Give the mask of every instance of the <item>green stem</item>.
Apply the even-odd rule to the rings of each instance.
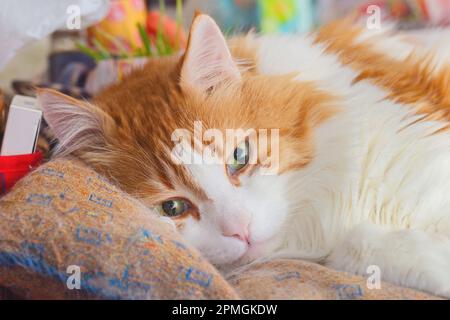
[[[152,54],[151,43],[147,33],[144,27],[139,23],[137,25],[139,32],[141,38],[144,46],[145,51],[145,55],[150,57],[154,54]]]

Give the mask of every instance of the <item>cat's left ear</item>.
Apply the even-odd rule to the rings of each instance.
[[[241,74],[228,49],[226,41],[219,28],[212,18],[207,15],[202,14],[198,14],[195,18],[192,24],[189,37],[188,44],[183,60],[181,71],[181,85],[196,89],[206,93],[218,86],[227,82],[235,82],[241,80]]]

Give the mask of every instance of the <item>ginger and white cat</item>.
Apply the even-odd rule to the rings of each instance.
[[[226,41],[214,21],[206,15],[198,15],[194,20],[187,49],[184,55],[150,60],[145,67],[132,73],[121,82],[106,89],[90,103],[78,101],[51,90],[39,90],[38,95],[46,120],[59,140],[59,154],[74,154],[114,181],[125,190],[172,219],[185,239],[196,247],[214,264],[227,267],[240,265],[259,258],[280,255],[316,261],[337,269],[365,275],[368,265],[378,265],[383,280],[450,298],[450,70],[445,61],[416,45],[392,35],[371,32],[342,22],[324,28],[316,34],[305,36],[249,36]],[[244,141],[230,154],[218,143],[210,141],[227,162],[208,161],[179,164],[174,160],[172,134],[181,127],[193,132],[196,121],[201,123],[204,129],[279,129],[279,167],[276,175],[260,174],[269,160]],[[198,153],[206,141],[195,141],[193,149]],[[256,153],[257,164],[248,164],[249,155]]]

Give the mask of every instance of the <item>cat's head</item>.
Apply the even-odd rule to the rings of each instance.
[[[117,183],[126,191],[139,198],[162,214],[172,218],[181,234],[215,264],[228,264],[255,258],[273,249],[283,234],[283,227],[293,207],[290,172],[307,167],[314,157],[314,127],[331,114],[328,104],[329,97],[318,90],[312,84],[293,81],[293,75],[269,76],[257,74],[257,58],[251,62],[253,68],[243,68],[236,58],[257,57],[256,47],[249,46],[246,40],[237,41],[232,55],[224,38],[215,22],[207,15],[198,15],[193,22],[187,49],[183,55],[153,59],[143,68],[135,71],[118,84],[113,85],[102,92],[90,103],[73,99],[51,90],[39,90],[38,96],[46,120],[59,141],[58,153],[74,154]],[[240,128],[244,134],[233,135]]]

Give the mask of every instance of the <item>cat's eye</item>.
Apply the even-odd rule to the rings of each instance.
[[[169,217],[176,217],[181,215],[188,211],[190,208],[188,201],[181,199],[172,199],[165,201],[159,206],[158,211],[162,214]]]
[[[227,164],[227,166],[228,172],[232,175],[234,175],[245,167],[246,167],[249,161],[250,154],[249,145],[248,141],[244,141],[246,142],[240,144],[234,151],[230,162],[232,163]]]

